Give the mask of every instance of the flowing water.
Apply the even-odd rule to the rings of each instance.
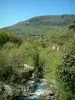
[[[47,81],[45,79],[41,79],[39,80],[41,81],[37,82],[37,86],[35,91],[33,92],[32,92],[26,96],[21,97],[18,99],[16,100],[47,100],[45,99],[52,100],[58,100],[57,97],[57,96],[51,89],[51,91],[46,89],[45,86],[46,84],[47,86]],[[52,80],[52,82],[53,82],[53,81]]]
[[[37,82],[37,86],[36,90],[32,95],[28,96],[19,97],[22,98],[18,100],[39,100],[40,95],[44,93],[46,91],[44,87],[44,86],[46,83],[44,79],[40,79],[40,82]]]
[[[30,100],[34,100],[37,99],[38,100],[40,95],[44,93],[45,92],[44,85],[45,84],[43,79],[41,79],[40,82],[37,83],[37,87],[36,90],[33,95],[28,97]]]

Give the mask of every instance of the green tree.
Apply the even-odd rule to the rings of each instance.
[[[62,59],[62,61],[61,66],[60,64],[57,68],[57,78],[59,86],[58,90],[59,92],[60,100],[75,100],[75,39],[66,50]]]
[[[0,46],[2,47],[4,44],[5,43],[9,41],[9,37],[7,33],[5,32],[0,32]]]
[[[75,23],[74,23],[70,25],[69,26],[69,30],[73,29],[74,31],[75,29]]]

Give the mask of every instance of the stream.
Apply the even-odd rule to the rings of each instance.
[[[52,91],[54,90],[47,90],[45,87],[46,84],[47,86],[47,82],[44,78],[40,79],[39,83],[38,81],[37,83],[37,86],[35,91],[34,92],[30,92],[32,93],[26,96],[21,97],[18,99],[16,100],[58,100],[58,95],[54,92]],[[51,86],[52,86],[52,85],[51,84]]]
[[[48,100],[56,100],[54,99],[49,99],[51,98],[55,98],[55,94],[51,91],[46,89],[45,87],[47,84],[47,80],[45,79],[44,78],[41,74],[41,77],[40,77],[35,78],[35,75],[34,73],[32,76],[32,79],[36,78],[35,79],[36,79],[35,84],[36,82],[36,88],[35,86],[31,89],[32,88],[28,89],[27,90],[27,95],[25,96],[21,96],[13,100],[46,100],[44,99],[48,97]],[[34,82],[34,80],[33,81],[33,82],[31,80],[30,83],[31,81],[30,86],[31,84],[31,83],[35,83]],[[43,99],[41,99],[42,96]],[[25,63],[25,65],[26,65],[26,64]],[[28,84],[28,86],[29,86],[29,85]]]
[[[35,92],[28,96],[24,96],[19,98],[18,100],[39,100],[40,95],[45,93],[46,90],[45,90],[44,86],[46,83],[45,79],[40,79],[40,82],[37,82],[37,87]]]
[[[44,85],[45,84],[43,79],[41,79],[40,82],[37,83],[37,87],[36,90],[33,95],[28,97],[28,99],[32,100],[36,100],[34,99],[38,100],[40,95],[44,93],[45,92]]]

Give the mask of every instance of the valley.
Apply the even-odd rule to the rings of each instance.
[[[69,14],[65,15],[61,15],[49,16],[51,15],[45,16],[41,16],[35,17],[25,21],[21,22],[18,23],[9,27],[7,27],[0,29],[0,96],[1,100],[74,100],[75,98],[75,50],[75,14],[67,15]]]

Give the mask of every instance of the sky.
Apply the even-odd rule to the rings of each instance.
[[[0,0],[0,28],[1,28],[5,27],[10,26],[17,23],[18,22],[23,21],[36,16],[47,15],[54,15],[69,14],[75,14],[75,0]]]

